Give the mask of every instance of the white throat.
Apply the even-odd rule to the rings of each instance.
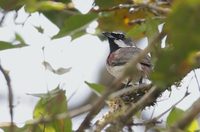
[[[115,43],[120,47],[131,47],[127,45],[127,43],[126,45],[124,41],[120,40],[114,40]]]

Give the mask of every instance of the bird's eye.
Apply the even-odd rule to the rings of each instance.
[[[119,34],[119,37],[120,39],[124,39],[124,35],[123,34]]]

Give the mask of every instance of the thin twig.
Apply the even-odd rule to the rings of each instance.
[[[172,109],[185,99],[189,94],[190,96],[190,93],[188,91],[187,89],[183,97],[169,108],[165,111],[156,117],[151,120],[158,120],[159,119]]]
[[[9,105],[10,117],[11,121],[10,132],[13,132],[14,130],[13,115],[13,93],[11,85],[11,80],[6,70],[3,69],[2,65],[0,65],[0,70],[4,76],[7,84],[8,90],[8,97]]]
[[[134,123],[131,125],[138,126],[144,126],[149,125],[149,121],[148,123],[146,122],[140,122],[138,123]],[[162,121],[152,121],[151,124],[158,124],[162,123]]]
[[[108,12],[117,10],[122,9],[136,8],[137,8],[141,7],[139,5],[131,4],[119,4],[119,5],[108,8],[104,8],[103,10],[103,8],[99,9],[95,9],[93,8],[89,11],[94,12],[98,12],[96,13],[103,12]]]
[[[74,91],[73,92],[69,97],[68,100],[68,104],[77,92],[78,92],[79,88],[78,88]]]
[[[195,79],[196,79],[197,85],[199,89],[200,92],[200,84],[197,76],[195,70],[193,70]]]
[[[141,3],[139,4],[120,4],[116,6],[110,7],[112,8],[97,9],[92,8],[91,11],[92,12],[98,12],[96,13],[103,12],[108,12],[117,10],[122,9],[138,8],[147,8],[151,10],[155,11],[162,14],[167,14],[171,12],[171,9],[167,8],[160,7],[154,4],[151,4]]]
[[[1,27],[4,21],[5,17],[7,13],[6,11],[2,11],[3,15],[0,21],[0,27]]]
[[[137,94],[137,92],[149,90],[152,86],[152,84],[143,84],[145,85],[141,84],[137,86],[132,86],[128,88],[122,89],[111,94],[108,98],[109,99],[116,98],[114,97],[119,97],[124,94],[132,92],[136,92]]]
[[[155,10],[155,11],[160,13],[163,14],[169,14],[171,11],[171,9],[167,8],[160,7],[154,4],[142,4],[151,10]]]
[[[130,25],[139,24],[141,24],[147,21],[147,19],[142,18],[140,19],[135,19],[127,23]],[[154,20],[158,19],[163,20],[167,18],[163,16],[156,16],[151,18],[153,20]]]

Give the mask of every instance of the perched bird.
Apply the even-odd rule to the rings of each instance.
[[[108,72],[116,78],[119,78],[122,74],[124,71],[125,66],[133,57],[138,55],[142,50],[141,49],[136,47],[131,39],[127,38],[126,37],[124,33],[120,32],[105,32],[102,34],[108,38],[108,40],[110,48],[110,52],[107,58],[106,65]],[[145,58],[144,58],[138,62],[136,66],[136,70],[135,74],[128,78],[124,80],[123,84],[138,84],[142,83],[143,78],[147,78],[147,77],[152,69],[152,65],[150,60],[150,56],[146,54]]]

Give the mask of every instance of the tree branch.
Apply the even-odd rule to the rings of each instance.
[[[160,7],[154,4],[145,3],[142,3],[138,4],[119,4],[119,5],[108,8],[100,9],[95,9],[93,8],[89,11],[94,12],[98,12],[96,13],[103,12],[108,12],[117,10],[122,9],[138,8],[142,8],[140,9],[145,8],[150,9],[150,11],[153,10],[151,11],[155,11],[162,14],[169,14],[171,11],[171,9],[167,8]]]
[[[112,93],[116,91],[120,88],[122,84],[121,83],[125,78],[131,74],[134,75],[135,71],[135,67],[137,63],[149,53],[154,45],[166,35],[164,34],[166,33],[162,32],[156,36],[143,51],[138,54],[138,56],[132,58],[129,65],[128,64],[125,70],[125,71],[122,76],[115,80],[110,86],[107,91],[103,94],[102,95],[93,106],[91,110],[88,114],[84,120],[81,124],[77,131],[84,131],[84,129],[88,128],[90,124],[90,122],[93,118],[100,110],[103,107],[105,99]]]
[[[196,74],[195,69],[192,71],[194,72],[194,76],[196,80],[199,91],[200,91],[200,84],[198,78]]]
[[[142,84],[138,86],[133,86],[123,89],[122,89],[111,94],[108,98],[108,99],[112,99],[116,97],[119,97],[124,94],[131,93],[135,92],[136,93],[149,90],[152,86],[152,84]]]
[[[131,105],[126,112],[127,113],[123,113],[123,115],[119,116],[114,123],[116,125],[111,125],[107,130],[117,131],[122,130],[123,127],[129,123],[132,118],[132,116],[136,114],[139,110],[144,108],[144,107],[150,103],[151,103],[157,99],[158,95],[159,95],[166,89],[162,89],[155,86],[153,86],[142,98],[135,103]]]
[[[6,70],[5,71],[1,65],[0,66],[0,70],[4,76],[7,84],[8,90],[8,97],[9,105],[10,117],[11,121],[10,132],[13,132],[14,130],[13,115],[13,93],[11,85],[11,81],[9,76]]]

